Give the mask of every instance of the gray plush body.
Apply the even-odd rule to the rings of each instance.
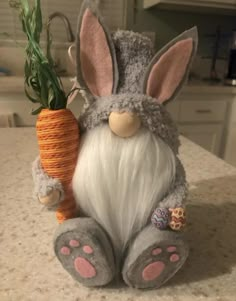
[[[177,127],[164,105],[159,104],[151,97],[140,93],[142,89],[140,83],[144,75],[145,70],[154,53],[151,41],[146,37],[140,34],[128,31],[123,31],[119,30],[112,36],[115,46],[120,76],[119,77],[118,93],[114,96],[98,97],[93,97],[92,103],[90,94],[90,103],[81,115],[78,121],[82,133],[86,131],[108,122],[108,119],[111,112],[116,111],[121,112],[125,111],[132,112],[137,112],[142,121],[142,126],[146,127],[157,136],[161,138],[168,144],[175,154],[176,158],[176,174],[175,181],[170,188],[169,195],[161,202],[160,206],[174,208],[183,205],[187,195],[187,186],[184,168],[178,157],[178,150],[180,145]],[[64,196],[62,187],[59,180],[50,178],[41,168],[39,158],[37,158],[33,164],[33,176],[35,184],[35,188],[34,192],[35,198],[47,196],[53,189],[58,189],[61,193],[60,201],[62,201]]]
[[[183,34],[166,46],[164,50],[155,56],[150,40],[142,35],[127,31],[118,31],[110,36],[102,22],[96,9],[91,1],[85,1],[81,11],[78,29],[77,48],[77,78],[87,102],[85,108],[78,121],[82,136],[82,141],[78,163],[78,170],[80,165],[80,153],[83,157],[83,149],[89,132],[108,124],[111,113],[115,112],[120,113],[126,112],[137,115],[141,122],[140,131],[144,128],[150,132],[154,139],[161,139],[171,152],[175,166],[175,175],[168,188],[162,194],[162,198],[153,201],[148,212],[148,218],[144,218],[138,228],[136,227],[125,244],[125,249],[117,247],[113,236],[117,229],[110,231],[112,227],[103,225],[103,219],[98,217],[98,213],[101,209],[95,200],[90,200],[91,195],[89,191],[83,194],[81,188],[75,192],[76,199],[84,214],[90,218],[86,221],[81,216],[74,220],[69,220],[62,224],[56,232],[54,244],[56,254],[65,269],[77,280],[88,286],[103,286],[112,281],[122,271],[123,280],[130,286],[138,288],[157,288],[165,282],[179,270],[187,258],[188,248],[183,239],[181,234],[167,229],[163,231],[153,228],[150,218],[155,207],[174,209],[178,207],[183,207],[187,194],[187,185],[184,169],[178,157],[179,140],[176,126],[172,120],[163,103],[157,101],[159,97],[148,93],[148,83],[152,81],[151,72],[161,60],[163,53],[175,47],[176,42],[188,39],[192,41],[193,47],[183,74],[181,72],[179,81],[170,97],[161,102],[172,100],[180,89],[186,79],[189,68],[196,51],[197,40],[196,29]],[[91,85],[90,72],[86,79],[86,71],[81,63],[83,44],[82,30],[86,27],[86,22],[95,22],[96,30],[102,30],[108,44],[113,66],[113,80],[112,93],[108,95],[96,95],[91,91],[97,80],[96,77]],[[54,189],[60,190],[61,194],[58,205],[64,198],[62,186],[58,180],[49,178],[42,169],[38,158],[33,167],[33,172],[35,184],[35,196],[40,197],[45,197]],[[76,171],[73,183],[74,189],[82,175]],[[108,215],[110,205],[104,205],[104,216]],[[159,93],[160,99],[169,93],[163,90],[162,88]],[[175,83],[174,77],[170,74],[166,81]],[[91,247],[92,251],[85,256],[82,251]],[[162,66],[171,65],[168,57]],[[131,138],[116,138],[124,141]],[[87,201],[91,203],[88,210]],[[91,62],[95,59],[91,56]],[[108,196],[104,192],[104,198]],[[85,199],[81,200],[81,194]],[[93,21],[98,18],[99,22]],[[98,75],[100,70],[98,66]]]

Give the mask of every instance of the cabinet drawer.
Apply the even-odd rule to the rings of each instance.
[[[11,94],[0,95],[0,110],[1,114],[10,113],[14,114],[15,116],[16,126],[18,127],[35,126],[36,120],[36,116],[31,115],[32,108],[36,108],[39,107],[35,105],[29,101],[23,93],[20,94]]]
[[[227,103],[226,101],[181,101],[180,105],[179,120],[181,122],[219,122],[224,120],[225,118]]]

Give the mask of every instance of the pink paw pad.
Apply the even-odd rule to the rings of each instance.
[[[92,278],[96,276],[96,270],[92,264],[86,259],[81,257],[77,257],[74,262],[74,266],[76,271],[80,274],[81,277],[86,278]]]
[[[162,254],[162,249],[161,248],[157,248],[152,251],[152,255],[154,255],[155,256],[160,254],[161,252]]]
[[[60,251],[62,255],[70,255],[71,252],[69,248],[67,247],[62,247]]]
[[[171,253],[176,251],[178,249],[174,246],[170,246],[167,248],[167,252]]]
[[[75,240],[70,240],[69,245],[72,247],[76,247],[80,246],[80,245],[79,241]]]
[[[83,247],[83,251],[87,254],[92,254],[93,252],[93,251],[92,247],[91,247],[87,245]]]
[[[177,254],[172,254],[170,257],[170,261],[172,262],[176,262],[180,260],[180,256]]]
[[[159,261],[158,261],[150,264],[145,267],[142,273],[142,278],[146,281],[151,281],[160,276],[160,275],[164,269],[165,268],[165,264],[163,262]]]

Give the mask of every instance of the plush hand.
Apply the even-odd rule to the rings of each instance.
[[[63,188],[59,180],[49,177],[44,171],[41,165],[41,163],[39,157],[33,162],[32,171],[34,183],[34,194],[35,198],[39,200],[40,203],[50,210],[56,210],[59,204],[63,201],[64,197],[64,193]]]
[[[181,231],[186,225],[186,216],[185,209],[181,207],[177,208],[157,208],[152,215],[151,220],[152,224],[157,228],[161,230],[166,230],[169,226],[172,230],[177,231]]]
[[[53,207],[58,205],[60,202],[60,191],[56,189],[52,189],[52,191],[47,195],[43,197],[44,196],[38,196],[39,202],[43,205],[49,208],[49,207]]]

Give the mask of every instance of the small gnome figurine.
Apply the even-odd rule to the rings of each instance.
[[[185,224],[184,204],[187,194],[187,186],[183,167],[178,157],[179,140],[177,129],[164,105],[177,96],[186,80],[197,48],[197,30],[194,28],[183,33],[155,54],[150,40],[140,34],[127,31],[118,31],[111,34],[105,26],[93,1],[86,0],[82,5],[77,32],[77,80],[80,86],[84,90],[87,103],[78,123],[82,134],[77,163],[72,182],[72,188],[79,210],[78,217],[66,221],[58,227],[54,240],[55,254],[66,271],[77,281],[88,287],[97,286],[104,286],[121,277],[128,286],[141,289],[151,289],[158,288],[175,274],[183,265],[188,255],[188,248],[181,231]],[[55,208],[63,199],[63,190],[58,180],[49,178],[42,168],[38,158],[33,167],[36,194],[43,203],[46,197],[46,206]]]

